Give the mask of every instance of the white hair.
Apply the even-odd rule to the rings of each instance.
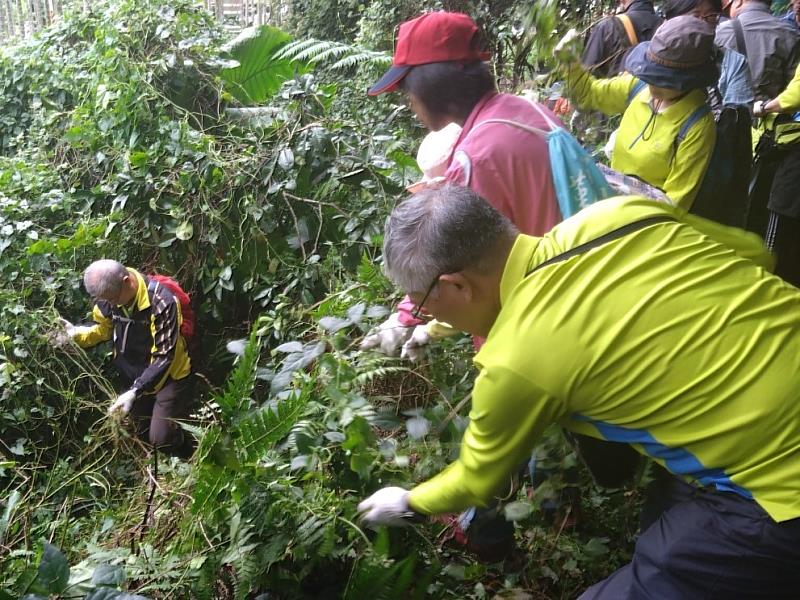
[[[499,242],[515,237],[518,232],[511,222],[471,189],[461,186],[447,185],[437,189],[427,189],[406,199],[392,211],[385,228],[383,253],[385,273],[394,283],[407,292],[423,293],[441,274],[457,272],[468,268],[481,269],[493,258]]]
[[[111,298],[119,296],[123,285],[123,280],[128,274],[126,267],[117,261],[109,259],[101,259],[90,264],[85,270],[83,276],[84,286],[88,294],[95,298]]]

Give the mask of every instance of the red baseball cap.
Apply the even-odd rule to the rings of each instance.
[[[404,78],[413,66],[438,62],[457,61],[465,62],[484,61],[490,59],[490,53],[479,50],[476,38],[479,28],[467,14],[439,11],[426,14],[400,24],[392,66],[368,91],[368,95],[375,95],[396,90],[399,82]]]

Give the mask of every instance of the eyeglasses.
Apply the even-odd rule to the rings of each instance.
[[[712,13],[704,15],[698,16],[698,18],[704,21],[709,24],[713,25],[717,25],[719,22],[721,17],[721,13]]]
[[[433,280],[427,289],[420,302],[416,303],[415,307],[411,313],[412,317],[416,319],[425,319],[427,315],[422,315],[421,312],[426,301],[430,295],[434,288],[438,282],[441,275],[437,275]]]

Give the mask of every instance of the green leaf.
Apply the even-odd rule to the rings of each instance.
[[[608,554],[607,539],[603,538],[591,538],[586,544],[584,548],[584,553],[591,557],[596,557]]]
[[[91,582],[94,585],[118,586],[124,583],[125,579],[125,573],[124,568],[120,565],[101,564],[96,567],[92,575]]]
[[[67,585],[69,579],[70,569],[68,562],[65,556],[57,547],[45,542],[43,554],[38,568],[37,577],[34,584],[37,588],[50,594],[58,594],[64,591]]]
[[[517,501],[509,504],[504,507],[504,512],[505,516],[508,521],[516,521],[521,520],[529,516],[532,511],[532,507],[530,503],[522,501]]]
[[[279,441],[287,435],[295,424],[301,417],[307,402],[307,397],[300,394],[294,394],[278,402],[274,406],[266,405],[253,411],[239,421],[236,442],[237,450],[249,462],[253,462],[261,458]]]
[[[346,429],[346,440],[342,443],[342,447],[346,450],[358,450],[370,447],[375,443],[375,435],[369,423],[362,417],[356,416]]]
[[[135,168],[142,168],[147,166],[148,160],[148,156],[147,152],[140,151],[130,152],[129,159],[130,165]]]
[[[191,222],[185,221],[175,230],[175,234],[177,239],[184,241],[191,239],[193,235],[193,226]]]
[[[353,324],[352,320],[329,316],[320,318],[319,322],[320,326],[327,331],[333,333]]]
[[[18,490],[14,490],[8,497],[5,502],[6,507],[0,520],[0,539],[2,539],[10,523],[15,509],[21,498],[21,494]]]
[[[276,28],[268,26],[247,28],[225,48],[228,52],[229,57],[239,62],[239,67],[222,69],[220,75],[225,82],[231,94],[244,105],[262,104],[279,90],[283,82],[294,77],[295,72],[305,70],[304,65],[296,61],[276,57],[277,52],[291,40],[291,36]]]

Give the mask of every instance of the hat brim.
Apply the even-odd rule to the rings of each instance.
[[[383,93],[395,91],[399,83],[408,73],[413,66],[405,66],[393,65],[368,91],[368,95],[375,96]]]
[[[719,80],[719,72],[714,61],[710,60],[705,64],[686,69],[681,69],[669,67],[651,61],[646,54],[651,42],[642,42],[631,50],[625,60],[625,69],[632,74],[646,83],[658,87],[684,92],[696,89],[702,89],[713,85]]]

